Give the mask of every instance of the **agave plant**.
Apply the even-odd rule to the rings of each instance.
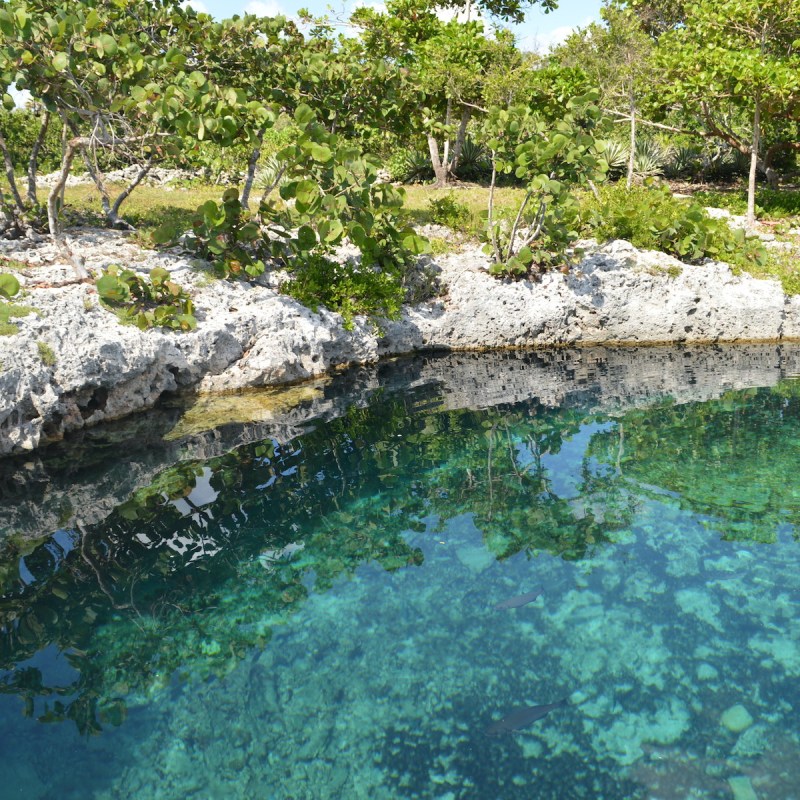
[[[456,171],[458,177],[463,180],[479,180],[488,176],[491,172],[491,163],[486,149],[481,145],[468,138],[464,142]]]
[[[615,140],[606,139],[596,141],[603,156],[608,165],[608,176],[611,180],[615,180],[622,176],[626,171],[629,157],[629,149],[627,145]]]
[[[400,179],[403,183],[416,183],[426,181],[433,178],[433,169],[427,154],[421,151],[415,150],[406,152],[402,167]]]
[[[691,178],[701,170],[702,166],[702,155],[700,150],[696,147],[679,146],[673,150],[671,159],[667,163],[664,168],[664,174],[670,178]]]
[[[672,157],[672,148],[664,145],[655,139],[640,139],[636,144],[634,155],[634,173],[640,177],[650,177],[663,174],[666,165]]]
[[[270,187],[274,190],[278,188],[286,179],[284,174],[285,170],[285,165],[273,154],[264,159],[257,172],[255,177],[254,184],[257,189],[264,190]]]

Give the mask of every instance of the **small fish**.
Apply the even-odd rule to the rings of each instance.
[[[543,594],[543,588],[539,586],[539,588],[531,592],[507,599],[498,603],[493,607],[496,611],[508,609],[518,608],[526,605],[536,600],[539,596]]]
[[[549,704],[518,708],[510,713],[500,720],[488,726],[485,730],[486,736],[500,736],[518,731],[541,719],[554,709],[566,705],[568,701],[564,698],[557,702]]]

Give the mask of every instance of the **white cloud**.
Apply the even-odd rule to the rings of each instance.
[[[520,48],[524,50],[537,52],[544,54],[565,41],[571,34],[578,30],[586,27],[595,20],[591,17],[586,17],[579,25],[569,26],[561,26],[547,32],[530,34],[523,37],[520,42]]]
[[[210,13],[206,5],[200,0],[185,0],[182,4],[183,7],[190,7],[198,13],[210,14]]]
[[[263,17],[275,17],[281,15],[285,15],[279,4],[273,0],[250,0],[244,8],[244,13],[252,14]]]

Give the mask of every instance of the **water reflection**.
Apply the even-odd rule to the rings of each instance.
[[[70,723],[83,735],[121,727],[133,742],[161,742],[173,714],[220,766],[238,745],[255,755],[254,728],[264,737],[273,774],[308,790],[306,797],[331,797],[356,785],[384,788],[386,796],[482,797],[505,786],[503,797],[526,797],[534,784],[540,797],[727,797],[738,774],[778,797],[779,779],[770,772],[798,753],[792,682],[800,673],[800,657],[790,620],[798,592],[795,521],[800,497],[788,476],[799,473],[800,383],[787,379],[770,388],[731,391],[714,400],[679,404],[666,399],[626,410],[516,402],[481,410],[449,408],[429,385],[401,394],[377,392],[370,402],[290,440],[262,439],[210,458],[185,460],[163,470],[98,523],[61,528],[38,544],[7,536],[0,578],[0,691],[14,698],[32,720]],[[511,710],[559,701],[571,701],[518,735],[487,741],[483,733]],[[191,776],[183,750],[170,755],[171,796],[183,796]],[[752,717],[742,729],[720,727],[721,713],[745,702]],[[542,586],[543,601],[496,611],[496,605]],[[217,743],[199,706],[226,714]],[[358,731],[369,737],[381,730],[380,747],[361,742]],[[555,776],[574,776],[570,796]],[[335,753],[342,751],[350,766],[340,770]],[[277,753],[292,763],[277,768]]]

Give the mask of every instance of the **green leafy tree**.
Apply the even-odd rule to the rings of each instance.
[[[61,227],[60,213],[66,181],[77,155],[104,148],[126,151],[146,163],[171,148],[179,148],[188,139],[202,140],[209,137],[226,143],[245,136],[274,119],[274,112],[269,104],[249,97],[246,89],[221,82],[219,70],[201,70],[210,17],[198,17],[193,10],[170,0],[144,5],[125,0],[110,4],[99,0],[56,7],[44,0],[14,0],[0,4],[0,30],[4,33],[0,50],[0,81],[29,91],[50,113],[58,117],[68,133],[58,179],[50,192],[47,205],[49,228],[55,240],[70,258],[80,279],[89,276],[81,260],[72,251]],[[120,203],[143,177],[143,171],[107,211],[116,216]]]
[[[574,224],[577,220],[576,203],[572,190],[576,185],[585,185],[602,174],[605,165],[598,151],[595,135],[605,125],[600,110],[593,102],[597,98],[595,93],[572,99],[567,103],[560,120],[553,124],[539,113],[525,106],[491,109],[483,127],[483,138],[492,155],[492,173],[487,216],[486,250],[492,257],[491,272],[519,277],[540,272],[557,263],[567,270],[566,249],[579,236]],[[498,219],[493,205],[497,173],[514,175],[525,187],[525,195],[512,220]]]
[[[631,187],[634,175],[637,134],[637,119],[639,115],[640,97],[649,90],[654,77],[654,42],[644,31],[636,14],[608,3],[601,11],[604,24],[594,23],[570,36],[552,57],[568,66],[580,67],[592,83],[601,90],[600,103],[605,112],[629,124],[627,187]]]
[[[668,72],[665,90],[669,99],[697,120],[705,134],[720,139],[750,158],[747,219],[751,225],[755,220],[755,182],[758,168],[774,181],[774,171],[763,155],[765,129],[780,130],[780,123],[794,119],[800,95],[800,58],[795,47],[800,35],[800,0],[775,0],[767,4],[749,0],[699,0],[686,9],[684,24],[664,34],[659,41],[659,57]],[[770,143],[771,155],[783,146],[799,147],[796,140]],[[747,119],[746,125],[737,125],[737,119]]]
[[[435,7],[427,0],[389,0],[387,13],[380,13],[372,9],[360,9],[353,17],[354,23],[363,29],[362,37],[369,55],[399,66],[407,78],[405,85],[408,95],[406,103],[408,122],[414,132],[425,141],[438,187],[444,187],[457,170],[473,111],[485,111],[484,93],[499,65],[518,63],[519,57],[511,35],[499,30],[494,40],[486,37],[482,22],[443,22],[435,15]]]

